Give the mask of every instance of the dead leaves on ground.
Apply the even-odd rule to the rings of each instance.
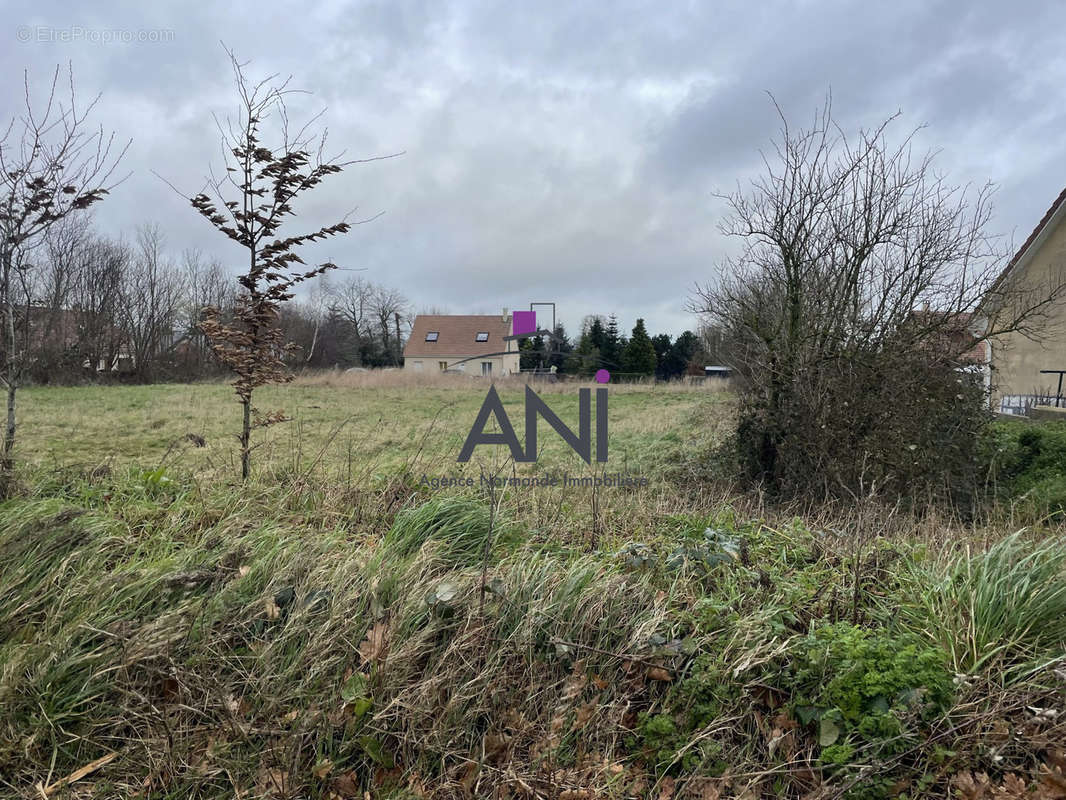
[[[273,621],[278,620],[281,615],[281,610],[279,605],[275,602],[273,598],[267,598],[264,602],[264,612],[267,619]]]
[[[358,651],[364,662],[368,664],[375,664],[383,660],[387,654],[389,629],[385,620],[374,624],[368,631],[365,640],[358,646]]]
[[[965,771],[957,773],[951,780],[952,789],[960,800],[1044,800],[1066,800],[1066,750],[1050,748],[1033,781],[1013,772],[1009,772],[997,781],[984,772]]]
[[[647,669],[647,678],[652,681],[665,682],[670,682],[674,679],[672,675],[667,669],[660,667],[654,666]]]
[[[289,796],[294,788],[293,781],[289,773],[283,769],[260,765],[255,777],[254,790],[257,796],[268,798],[285,798]]]
[[[953,778],[951,784],[960,800],[1061,800],[1066,797],[1066,781],[1062,780],[1061,774],[1045,773],[1042,779],[1031,787],[1027,781],[1016,773],[1007,773],[997,784],[985,772],[960,772]]]

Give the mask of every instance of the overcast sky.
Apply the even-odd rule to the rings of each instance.
[[[351,168],[332,178],[300,208],[307,226],[331,223],[350,209],[384,216],[329,244],[322,256],[405,292],[415,311],[433,306],[454,313],[492,313],[550,299],[571,328],[587,313],[617,313],[624,329],[643,315],[652,331],[678,332],[694,324],[684,305],[693,283],[713,279],[716,263],[736,245],[716,231],[722,208],[712,195],[752,176],[779,125],[766,93],[771,91],[791,120],[806,122],[831,86],[837,119],[847,128],[872,125],[898,109],[904,113],[896,131],[927,123],[920,142],[942,150],[938,163],[956,182],[997,182],[995,230],[1021,242],[1066,183],[1066,2],[625,2],[355,2],[239,3],[160,2],[88,3],[2,1],[0,53],[4,76],[0,109],[8,119],[21,99],[23,69],[40,89],[57,63],[72,63],[81,96],[104,93],[94,118],[133,142],[124,166],[133,173],[95,213],[98,226],[110,235],[130,234],[140,222],[159,222],[174,253],[193,246],[235,265],[240,254],[150,171],[154,169],[190,195],[222,160],[212,113],[235,113],[232,76],[220,39],[250,62],[251,76],[281,72],[314,95],[296,100],[294,114],[325,109],[331,147],[355,158],[405,151],[402,157]]]

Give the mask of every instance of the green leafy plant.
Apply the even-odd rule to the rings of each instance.
[[[716,655],[704,654],[694,659],[687,675],[674,686],[667,695],[662,713],[643,712],[639,715],[637,731],[641,751],[662,771],[699,772],[703,774],[720,774],[728,766],[721,758],[721,744],[713,739],[699,737],[698,732],[715,721],[723,712],[724,708],[739,695],[739,686],[729,679],[727,670]]]
[[[173,482],[172,478],[168,475],[165,468],[162,466],[152,470],[146,470],[142,475],[143,487],[150,496],[155,496],[166,493]]]
[[[1028,425],[1011,421],[992,425],[983,443],[983,454],[990,476],[999,487],[1001,499],[1011,503],[1016,511],[1029,518],[1060,518],[1066,514],[1066,423],[1052,423]]]
[[[831,769],[839,769],[861,756],[865,760],[900,755],[922,737],[930,721],[947,709],[953,697],[953,676],[947,665],[946,653],[910,634],[897,636],[842,623],[820,627],[797,643],[782,676],[777,677],[778,685],[790,693],[792,713],[801,724],[816,729],[822,764]],[[872,791],[875,798],[882,789],[867,783],[862,791]]]

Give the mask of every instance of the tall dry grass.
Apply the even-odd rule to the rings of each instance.
[[[413,798],[530,797],[833,797],[845,786],[818,762],[818,729],[796,724],[787,697],[772,682],[789,668],[791,647],[816,625],[843,622],[874,630],[913,629],[960,652],[1008,647],[1042,669],[1007,684],[989,660],[963,660],[957,701],[903,767],[931,775],[933,789],[946,797],[954,770],[973,769],[996,775],[1037,771],[1056,740],[1066,740],[1066,715],[1036,717],[1031,708],[1056,711],[1061,625],[1026,626],[1029,612],[1061,609],[1061,558],[1044,558],[1038,590],[1021,592],[1018,581],[1035,572],[1015,549],[993,547],[1008,531],[949,515],[913,516],[874,504],[775,507],[700,477],[673,459],[697,459],[692,438],[713,424],[696,419],[659,435],[665,408],[688,405],[673,396],[647,403],[634,393],[677,392],[676,387],[624,387],[637,424],[654,431],[628,455],[654,465],[656,481],[642,490],[428,491],[418,477],[453,467],[454,453],[434,448],[422,427],[373,422],[383,438],[413,442],[396,463],[371,454],[367,437],[310,444],[299,426],[290,428],[289,457],[269,460],[253,482],[243,486],[189,466],[173,453],[163,469],[64,470],[48,466],[25,478],[26,495],[0,508],[0,795],[33,796],[100,757],[115,757],[75,787],[85,796]],[[310,387],[363,388],[464,388],[475,408],[485,384],[462,376],[381,373],[304,375]],[[738,542],[738,555],[708,568],[697,558],[707,525]],[[695,707],[710,708],[706,721],[663,744],[647,721],[679,725]],[[859,750],[856,769],[898,769],[900,763],[871,765]],[[984,609],[979,639],[968,636],[966,623]],[[625,555],[631,543],[647,560],[634,565]],[[329,469],[319,453],[341,448]]]
[[[423,388],[463,390],[468,391],[495,385],[501,389],[518,389],[529,384],[540,393],[571,392],[579,388],[597,388],[603,385],[590,380],[558,376],[555,381],[528,373],[493,378],[490,382],[479,376],[437,372],[417,372],[396,368],[378,368],[365,371],[357,371],[338,369],[299,372],[292,381],[295,386],[361,389],[412,389]],[[657,381],[653,377],[636,380],[609,384],[613,393],[646,392],[680,392],[703,391],[710,393],[725,393],[731,391],[731,382],[727,380],[703,381],[684,379],[669,381]]]

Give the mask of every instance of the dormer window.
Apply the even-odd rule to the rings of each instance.
[[[438,331],[429,331],[426,333],[425,342],[434,342],[438,341],[439,333]]]
[[[476,342],[482,343],[488,341],[489,336],[489,332],[477,332],[476,337]]]

